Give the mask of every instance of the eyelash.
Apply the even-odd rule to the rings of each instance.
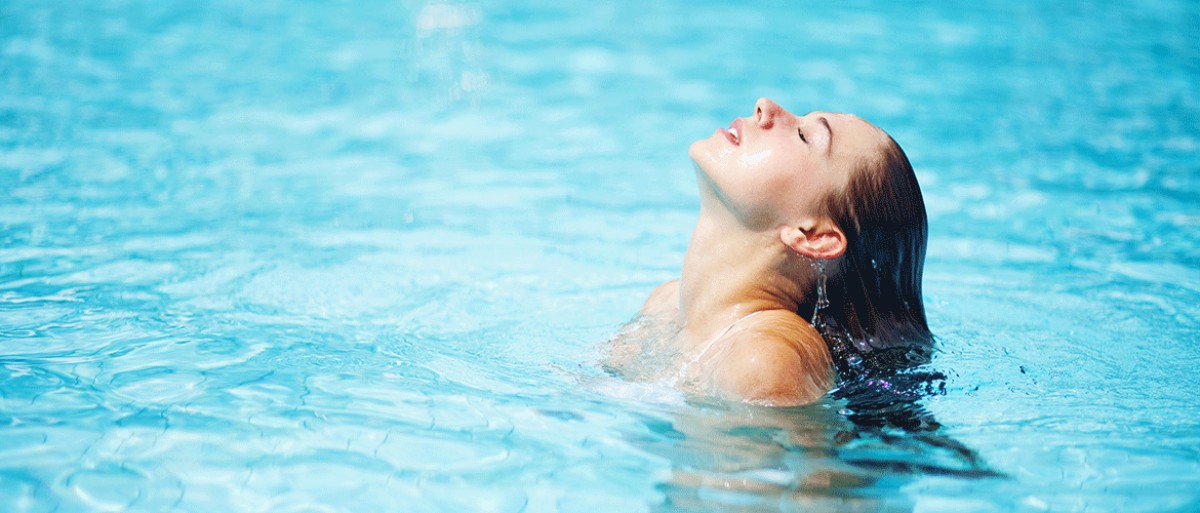
[[[798,133],[800,138],[802,141],[802,142],[806,143],[808,142],[807,139],[804,134],[803,131],[798,129]]]

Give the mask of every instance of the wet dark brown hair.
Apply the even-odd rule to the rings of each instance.
[[[922,299],[922,278],[927,236],[927,217],[922,195],[913,169],[905,153],[888,135],[876,157],[862,160],[852,171],[844,188],[829,195],[825,205],[826,212],[845,234],[847,242],[845,253],[825,279],[828,304],[822,306],[812,319],[814,302],[800,308],[800,314],[809,319],[825,338],[844,378],[849,369],[847,363],[876,370],[897,370],[927,362],[934,339],[928,327]]]

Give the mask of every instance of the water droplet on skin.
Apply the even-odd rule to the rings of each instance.
[[[757,167],[770,156],[772,152],[768,150],[761,151],[751,154],[745,154],[739,157],[739,163],[746,167]]]

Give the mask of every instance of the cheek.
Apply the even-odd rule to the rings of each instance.
[[[757,196],[762,200],[776,202],[783,200],[793,195],[799,185],[794,160],[784,158],[777,152],[768,149],[759,151],[742,153],[737,156],[734,166],[741,182]]]
[[[689,155],[716,190],[717,194],[728,209],[740,218],[745,225],[753,229],[772,227],[793,217],[804,188],[797,167],[799,159],[795,156],[774,148],[745,149],[741,151],[710,138],[694,142],[689,149]]]
[[[782,166],[773,159],[770,150],[739,155],[733,167],[735,175],[725,177],[723,188],[730,201],[732,209],[736,211],[745,224],[753,229],[764,228],[772,228],[782,222],[788,222],[794,212],[801,187],[793,166]]]
[[[824,197],[825,185],[819,181],[813,170],[794,160],[780,162],[775,159],[769,159],[756,169],[744,183],[746,187],[741,193],[747,213],[772,226],[795,223],[800,219],[816,214],[819,210],[819,199]]]
[[[771,150],[760,150],[762,151],[744,153],[738,156],[737,161],[738,166],[752,173],[756,169],[763,167],[763,164],[771,158],[772,154]]]

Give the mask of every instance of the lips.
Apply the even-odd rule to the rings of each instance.
[[[742,122],[741,118],[738,118],[733,121],[728,129],[722,130],[727,139],[735,146],[740,144],[742,137],[742,130],[741,132]]]

